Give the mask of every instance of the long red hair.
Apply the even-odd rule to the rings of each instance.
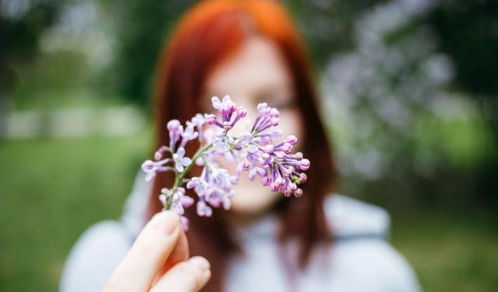
[[[282,246],[291,238],[297,239],[299,246],[295,268],[304,267],[307,263],[313,248],[320,242],[331,240],[330,231],[326,221],[323,206],[325,197],[335,189],[337,178],[334,158],[327,138],[326,131],[319,114],[309,59],[306,54],[298,33],[287,12],[278,2],[270,0],[206,0],[197,4],[185,14],[171,36],[159,61],[155,87],[155,118],[156,134],[155,149],[161,145],[168,144],[166,125],[169,120],[176,119],[184,122],[200,111],[200,100],[202,96],[206,79],[215,66],[236,52],[250,34],[258,34],[274,42],[281,52],[292,77],[296,102],[303,117],[302,151],[311,162],[307,183],[302,186],[304,193],[300,199],[285,199],[276,204],[273,211],[278,214],[281,224],[278,240]],[[227,262],[231,255],[240,250],[237,240],[231,232],[230,222],[225,211],[216,209],[212,217],[206,218],[196,216],[192,207],[186,212],[191,224],[187,234],[192,255],[203,255],[211,262],[213,275],[204,291],[222,291]],[[151,216],[163,207],[157,197],[162,187],[171,187],[173,181],[170,175],[165,174],[156,177],[149,203],[148,215]],[[193,149],[187,149],[188,153],[192,154]]]

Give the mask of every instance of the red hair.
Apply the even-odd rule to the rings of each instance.
[[[155,89],[155,115],[156,135],[155,148],[169,143],[165,125],[170,119],[177,119],[184,122],[200,110],[200,100],[202,96],[206,79],[215,66],[238,51],[246,38],[253,34],[258,34],[274,42],[283,56],[292,79],[296,101],[303,118],[304,137],[298,137],[303,141],[301,150],[310,161],[312,166],[308,173],[308,181],[303,186],[304,195],[298,199],[290,198],[279,201],[274,207],[274,211],[279,215],[281,226],[278,241],[283,245],[289,239],[294,238],[298,240],[299,246],[295,267],[305,267],[313,248],[320,242],[327,241],[331,239],[323,208],[324,198],[335,189],[337,177],[335,163],[323,123],[320,119],[309,61],[298,33],[287,12],[278,2],[269,0],[207,0],[197,4],[186,13],[171,36],[158,64]],[[190,229],[188,233],[191,254],[205,256],[211,263],[213,275],[204,291],[222,291],[227,262],[231,255],[240,250],[237,240],[230,231],[230,224],[225,211],[217,209],[211,218],[198,217],[194,214],[193,207],[186,212],[190,220]],[[171,175],[164,174],[156,177],[149,203],[149,216],[159,211],[162,207],[157,197],[162,187],[171,187],[173,182]],[[188,153],[192,154],[193,149],[187,149]]]

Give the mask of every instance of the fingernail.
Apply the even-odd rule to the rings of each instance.
[[[199,256],[194,256],[196,257],[192,257],[189,261],[193,264],[197,266],[201,271],[206,271],[210,269],[210,265],[208,261],[204,258]]]
[[[161,229],[163,229],[166,234],[167,235],[171,235],[177,228],[179,224],[179,219],[177,214],[171,211],[162,211],[160,214],[162,224],[159,224]]]

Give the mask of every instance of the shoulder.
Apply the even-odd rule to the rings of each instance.
[[[389,237],[390,220],[390,216],[383,208],[340,194],[333,194],[326,199],[324,207],[326,216],[334,235],[340,238],[344,238],[361,236],[384,237]]]
[[[124,256],[128,250],[131,244],[131,240],[124,228],[122,223],[108,220],[100,222],[92,226],[83,233],[72,248],[64,266],[60,282],[60,291],[98,291],[102,289],[114,269]]]
[[[325,211],[336,240],[332,248],[332,257],[331,262],[334,267],[334,278],[348,286],[352,283],[356,285],[366,285],[353,290],[362,290],[367,286],[369,291],[420,291],[419,285],[415,273],[406,259],[394,248],[390,244],[387,239],[389,234],[390,218],[388,213],[383,209],[377,206],[359,201],[359,200],[339,194],[335,194],[326,200]]]
[[[418,280],[412,268],[405,258],[386,241],[370,239],[371,240],[357,240],[349,242],[340,242],[334,246],[333,253],[331,261],[334,268],[335,278],[340,282],[346,284],[341,286],[358,286],[359,289],[347,289],[350,291],[396,291],[400,292],[405,291],[420,291]]]

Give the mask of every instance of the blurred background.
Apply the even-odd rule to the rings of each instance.
[[[497,291],[498,281],[498,2],[490,0],[399,0],[395,1],[331,0],[287,0],[287,4],[306,40],[314,63],[324,111],[343,177],[338,192],[383,206],[392,216],[392,242],[413,265],[425,291]],[[0,286],[2,291],[55,291],[66,255],[78,237],[87,227],[103,219],[118,218],[141,162],[149,156],[151,149],[151,82],[158,54],[166,36],[182,13],[196,1],[190,0],[0,0]]]

